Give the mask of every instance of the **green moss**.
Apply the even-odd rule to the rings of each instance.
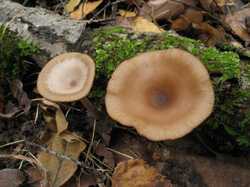
[[[20,38],[16,36],[16,34],[8,30],[3,26],[0,25],[0,81],[3,80],[9,80],[17,78],[20,78],[24,72],[24,65],[23,61],[29,56],[38,52],[38,48],[32,43],[26,40]]]
[[[243,72],[248,75],[244,76],[247,82],[250,82],[250,79],[247,78],[250,74],[245,71],[241,71],[240,59],[237,53],[230,51],[219,51],[218,49],[205,47],[200,41],[195,40],[184,37],[178,36],[168,32],[161,34],[156,34],[146,35],[142,34],[138,35],[131,33],[124,29],[119,27],[112,27],[98,30],[93,33],[92,54],[96,62],[97,68],[97,75],[95,83],[95,87],[91,93],[92,97],[98,100],[104,96],[108,79],[117,66],[123,61],[134,56],[139,53],[148,51],[175,48],[181,48],[191,53],[200,58],[209,71],[213,77],[213,81],[215,89],[216,95],[215,109],[211,117],[206,121],[206,125],[201,130],[204,136],[207,136],[209,141],[213,142],[217,146],[221,146],[220,150],[228,149],[232,150],[236,147],[250,147],[250,109],[244,109],[246,103],[250,105],[249,100],[250,96],[249,91],[241,89],[241,81]],[[246,110],[243,112],[240,110]]]
[[[184,37],[176,36],[170,33],[166,32],[161,35],[153,35],[149,36],[143,35],[137,36],[127,32],[126,30],[119,27],[112,27],[99,30],[94,33],[93,47],[95,51],[94,56],[96,61],[97,67],[97,75],[104,74],[110,76],[119,63],[125,60],[134,56],[138,53],[143,52],[154,50],[159,50],[171,48],[181,48],[188,51],[196,56],[200,58],[207,67],[211,73],[221,73],[221,80],[223,81],[234,78],[238,78],[240,74],[240,63],[239,57],[237,53],[231,52],[221,52],[214,48],[207,48],[199,41],[198,41]]]

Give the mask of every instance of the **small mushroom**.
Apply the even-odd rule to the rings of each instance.
[[[108,84],[105,100],[106,108],[109,115],[115,120],[126,126],[133,127],[142,135],[151,140],[157,141],[161,140],[174,139],[184,136],[206,119],[212,111],[214,103],[214,91],[207,71],[199,59],[189,53],[179,49],[170,49],[166,50],[144,53],[125,61],[120,64],[113,74]]]
[[[88,55],[79,53],[71,52],[73,53],[65,53],[57,56],[48,62],[43,68],[38,77],[37,85],[38,91],[43,97],[51,101],[58,102],[70,102],[80,100],[86,108],[92,108],[91,110],[93,110],[89,101],[85,96],[88,94],[92,86],[95,74],[95,64],[93,60]]]

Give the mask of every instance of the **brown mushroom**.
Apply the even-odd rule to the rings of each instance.
[[[46,64],[43,68],[38,77],[37,85],[38,91],[43,97],[51,101],[60,102],[69,102],[73,101],[80,100],[86,108],[93,110],[93,108],[90,103],[88,99],[84,97],[89,93],[92,86],[95,74],[95,64],[93,60],[88,55],[79,53],[72,52],[70,53],[65,53],[55,57]]]
[[[133,127],[142,135],[152,140],[159,141],[159,140],[174,139],[184,136],[206,119],[212,111],[214,103],[214,93],[208,72],[199,59],[185,51],[178,49],[169,49],[167,50],[144,53],[125,61],[120,64],[113,74],[108,84],[105,102],[108,114],[115,120],[126,126]]]
[[[82,98],[86,96],[89,92],[92,86],[94,78],[95,72],[95,65],[92,59],[88,56],[84,54],[76,53],[65,53],[57,56],[47,63],[40,73],[38,78],[37,85],[38,90],[41,95],[46,98],[52,101],[67,102],[74,101]]]

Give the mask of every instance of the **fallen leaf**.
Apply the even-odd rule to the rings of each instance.
[[[150,32],[159,33],[164,32],[164,30],[160,28],[153,23],[144,18],[139,16],[139,17],[136,18],[132,24],[132,26],[135,32]]]
[[[59,107],[56,112],[56,118],[55,116],[56,120],[57,132],[59,134],[66,130],[68,126],[68,123],[61,109]]]
[[[156,25],[150,21],[142,17],[141,16],[128,18],[119,16],[116,21],[118,25],[124,26],[125,27],[130,28],[135,32],[146,32],[159,33],[164,32],[164,30],[160,28]]]
[[[231,15],[227,15],[225,19],[225,22],[229,25],[232,30],[234,34],[238,35],[242,40],[248,43],[250,42],[250,34],[248,32],[246,22],[247,17],[249,17],[250,15],[250,8],[245,8]]]
[[[56,109],[55,120],[55,124],[52,117],[45,114],[44,116],[48,126],[50,127],[48,128],[54,129],[54,127],[52,126],[56,125],[56,130],[57,134],[59,134],[66,130],[68,127],[68,123],[59,105],[53,102],[49,101],[45,99],[43,99],[42,102],[43,106],[41,106],[45,111],[48,110],[48,107],[51,107]]]
[[[201,11],[198,11],[190,8],[188,9],[187,9],[185,13],[181,16],[172,22],[171,27],[173,30],[180,31],[185,30],[193,23],[199,24],[200,23],[203,21],[203,15]]]
[[[25,172],[26,173],[28,177],[27,184],[29,184],[30,187],[41,187],[43,183],[42,180],[43,182],[44,178],[42,174],[39,170],[39,169],[32,167],[28,168]]]
[[[96,177],[94,175],[88,174],[82,174],[78,177],[75,177],[70,180],[61,187],[65,187],[90,187],[95,186],[97,185],[96,181]]]
[[[25,176],[24,178],[23,172],[19,171],[21,170],[15,169],[2,169],[4,170],[0,170],[0,186],[3,187],[19,187],[25,180]]]
[[[187,9],[184,15],[184,17],[190,21],[192,23],[201,23],[203,20],[203,13],[200,11],[190,8],[188,9]]]
[[[213,46],[217,44],[222,43],[225,41],[225,32],[223,28],[221,27],[215,28],[209,24],[205,22],[197,24],[192,24],[193,27],[199,31],[201,36],[200,39],[204,41],[208,46]]]
[[[23,89],[23,83],[19,80],[15,79],[17,80],[12,81],[11,86],[12,95],[17,99],[19,106],[26,114],[28,112],[31,106],[31,102],[27,95],[27,94]]]
[[[175,30],[176,31],[182,31],[187,29],[191,24],[188,20],[182,17],[181,17],[179,18],[178,18],[173,21],[172,21],[171,25],[171,29]]]
[[[87,1],[84,3],[80,4],[80,6],[76,9],[78,10],[73,11],[70,15],[71,18],[79,20],[80,19],[81,19],[85,18],[88,14],[94,11],[103,1],[104,0],[99,0],[95,1]]]
[[[113,153],[108,150],[103,144],[98,144],[98,145],[95,150],[95,153],[99,156],[100,156],[104,157],[103,162],[112,168],[114,167],[115,163]]]
[[[77,167],[76,163],[70,160],[64,159],[61,157],[56,156],[56,155],[45,152],[40,152],[38,156],[39,161],[42,163],[43,167],[47,168],[49,182],[51,186],[56,187],[63,185],[64,183],[70,179],[75,172],[77,168]],[[57,153],[58,154],[74,159],[78,159],[79,156],[82,151],[86,148],[86,144],[83,142],[73,134],[70,134],[70,132],[65,133],[67,134],[60,134],[62,135],[55,134],[51,139],[48,146],[48,149]]]
[[[80,4],[81,0],[69,0],[67,4],[66,4],[64,8],[66,12],[70,13],[70,12],[74,11],[75,8]]]
[[[153,19],[154,20],[168,19],[174,16],[176,16],[180,14],[184,11],[184,5],[180,2],[169,0],[149,0],[146,4],[145,2],[143,6],[140,10],[140,15],[144,17]]]
[[[115,170],[112,177],[112,187],[143,187],[160,187],[158,186],[170,187],[172,186],[170,182],[167,180],[161,175],[158,172],[155,168],[150,166],[146,164],[144,160],[138,160],[129,160],[124,162],[120,162],[115,169]]]
[[[210,6],[211,7],[213,2],[215,1],[212,0],[199,0],[202,6],[205,10],[210,10]]]
[[[123,10],[119,10],[118,12],[120,16],[125,17],[135,17],[136,16],[136,12],[129,11]]]

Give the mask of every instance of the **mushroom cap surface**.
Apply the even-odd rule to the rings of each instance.
[[[214,93],[211,81],[208,73],[206,69],[199,59],[189,53],[179,49],[170,49],[144,53],[125,61],[120,64],[112,75],[107,87],[107,91],[105,99],[106,109],[111,118],[126,126],[133,127],[142,135],[151,140],[157,141],[171,139],[175,139],[183,136],[190,132],[208,117],[213,110],[214,100]]]
[[[95,74],[95,64],[93,60],[89,56],[85,54],[77,53],[71,52],[73,53],[65,53],[55,57],[46,64],[43,68],[38,77],[37,86],[38,90],[41,95],[49,100],[59,102],[68,102],[78,100],[86,96],[89,92],[92,86]]]

